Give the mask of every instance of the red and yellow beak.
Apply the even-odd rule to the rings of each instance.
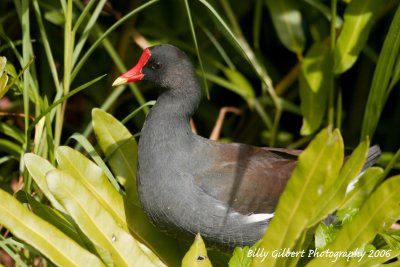
[[[121,75],[113,82],[112,86],[115,86],[132,82],[135,82],[140,80],[145,76],[142,72],[143,67],[145,66],[151,56],[151,53],[148,47],[144,49],[142,54],[137,64],[131,69]]]

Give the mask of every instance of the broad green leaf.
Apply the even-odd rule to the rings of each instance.
[[[4,191],[0,189],[0,215],[0,225],[2,225],[12,232],[14,235],[28,243],[37,249],[58,266],[104,266],[98,258],[81,247],[66,235],[50,224],[32,213],[14,198]]]
[[[341,205],[340,209],[350,209],[359,208],[369,196],[376,186],[381,177],[383,173],[382,169],[378,167],[372,167],[366,170],[366,171],[360,179],[355,185],[354,189],[348,194]]]
[[[188,252],[185,255],[182,261],[182,267],[211,267],[212,265],[207,255],[207,250],[205,245],[201,237],[200,233],[199,232],[196,236],[194,241]]]
[[[335,64],[334,72],[337,74],[342,73],[349,69],[355,62],[366,43],[375,18],[385,4],[386,0],[381,1],[371,0],[352,0],[345,10],[343,27],[338,39],[334,50],[335,54],[334,64]]]
[[[300,154],[298,163],[281,197],[276,210],[275,215],[262,240],[259,248],[267,252],[271,252],[275,250],[294,247],[298,241],[304,238],[304,231],[313,224],[313,219],[317,214],[317,204],[324,200],[324,196],[325,186],[328,180],[336,180],[336,176],[342,165],[343,153],[343,142],[338,130],[331,132],[324,128],[316,137],[304,151]],[[261,258],[254,258],[252,266],[286,266],[284,261],[290,259],[279,257],[281,258],[274,257],[269,253],[263,262]]]
[[[308,135],[314,132],[321,126],[327,107],[327,101],[329,93],[333,88],[332,58],[330,50],[326,44],[321,42],[322,43],[315,43],[308,51],[302,63],[299,81],[301,104],[300,106],[303,117],[303,124],[301,130],[301,135]]]
[[[100,167],[99,167],[79,152],[67,146],[60,146],[56,151],[56,158],[60,169],[71,175],[74,179],[86,187],[101,205],[116,221],[120,226],[127,230],[127,227],[123,200],[122,196],[117,192],[109,182],[106,176]]]
[[[374,74],[370,91],[364,115],[361,135],[361,139],[369,138],[371,140],[373,136],[385,103],[391,91],[391,87],[389,86],[396,60],[399,54],[400,46],[400,5],[399,5],[395,14],[381,50],[376,68]]]
[[[111,253],[111,256],[116,266],[164,266],[160,260],[153,262],[139,245],[137,241],[124,229],[98,201],[96,197],[82,184],[67,173],[60,170],[54,170],[49,172],[46,176],[49,188],[58,200],[74,219],[82,231],[96,244],[102,247]]]
[[[295,0],[282,0],[278,1],[274,0],[265,0],[266,5],[268,6],[269,12],[271,17],[278,36],[280,40],[284,45],[285,47],[298,55],[301,55],[304,49],[305,45],[305,38],[302,25],[302,17],[298,7],[298,2]]]
[[[390,225],[385,224],[387,217],[390,216],[400,203],[400,176],[396,176],[390,178],[381,185],[370,197],[361,208],[359,212],[350,223],[344,225],[341,231],[339,231],[335,240],[325,248],[328,250],[333,251],[354,251],[357,249],[362,251],[363,247],[374,238],[377,233],[382,230],[389,227]],[[333,258],[331,257],[318,257],[313,260],[307,265],[308,267],[319,266],[338,266],[347,264],[346,257],[339,257],[336,262],[332,262]],[[396,219],[393,217],[392,221]]]
[[[55,169],[55,168],[50,162],[43,158],[32,153],[28,153],[24,155],[24,161],[25,165],[33,179],[50,202],[53,207],[61,211],[65,211],[64,210],[63,206],[55,199],[53,195],[48,188],[46,178],[47,171],[48,172]]]
[[[128,129],[111,115],[100,109],[93,109],[92,114],[93,122],[93,129],[96,135],[97,140],[103,152],[108,160],[110,167],[120,183],[124,186],[128,199],[139,206],[139,202],[137,193],[136,184],[137,154],[137,145],[136,141]]]
[[[368,151],[369,146],[369,142],[364,141],[356,148],[350,157],[346,162],[340,172],[338,179],[327,180],[327,184],[325,184],[326,190],[323,192],[324,196],[324,201],[322,201],[317,204],[319,211],[318,210],[319,215],[314,218],[315,223],[323,219],[330,213],[336,210],[343,201],[345,197],[346,191],[350,182],[356,178],[359,174],[363,167]]]

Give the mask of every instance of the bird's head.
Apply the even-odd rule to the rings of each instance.
[[[142,80],[153,82],[162,87],[170,89],[180,87],[179,85],[185,82],[185,81],[194,71],[193,67],[189,59],[184,52],[172,45],[162,44],[163,45],[158,45],[144,49],[138,63],[131,69],[121,75],[114,81],[113,86],[134,82]]]

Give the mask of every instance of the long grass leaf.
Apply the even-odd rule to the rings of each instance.
[[[400,7],[399,5],[394,16],[390,27],[385,39],[378,61],[374,74],[370,91],[364,115],[361,133],[361,139],[369,138],[371,141],[375,131],[385,103],[390,92],[390,87],[388,87],[392,76],[394,65],[399,54],[400,44],[400,35],[398,34],[400,30]]]
[[[210,98],[209,94],[208,85],[205,78],[204,73],[204,69],[203,64],[198,45],[195,29],[194,27],[190,9],[188,0],[184,0],[185,5],[188,18],[189,22],[190,29],[192,34],[193,41],[194,43],[197,56],[199,63],[200,69],[203,74],[202,76],[203,78],[203,82],[205,89],[207,98],[209,99]]]
[[[88,19],[87,24],[86,22],[85,27],[80,36],[79,40],[74,48],[73,54],[72,57],[72,67],[75,65],[89,35],[97,20],[97,19],[102,11],[104,5],[106,4],[107,0],[101,0],[95,5],[97,6],[94,11],[90,16],[88,20],[89,11],[91,7],[91,3],[96,1],[90,1],[88,5],[85,8],[75,24],[73,30],[71,30],[75,33],[77,32],[78,28],[82,22],[84,20]]]
[[[56,91],[61,91],[60,83],[57,71],[57,67],[54,59],[45,27],[43,23],[42,16],[41,12],[39,7],[38,0],[34,0],[33,2],[32,0],[33,8],[40,31],[41,37],[41,41],[43,44],[44,49],[48,61],[48,65],[50,69],[54,83],[54,86],[57,88]]]
[[[35,126],[47,113],[51,112],[54,108],[67,99],[79,92],[87,88],[101,79],[107,75],[105,74],[103,75],[98,77],[76,88],[72,90],[67,94],[62,97],[56,101],[51,105],[44,111],[30,124],[28,129],[28,133],[30,133]]]

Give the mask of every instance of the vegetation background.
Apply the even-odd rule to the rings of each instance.
[[[112,81],[121,73],[135,64],[145,46],[161,43],[174,44],[186,52],[193,60],[204,88],[202,104],[193,119],[199,135],[209,136],[223,107],[237,107],[241,114],[226,114],[219,139],[265,146],[304,148],[309,144],[310,157],[303,160],[305,171],[320,164],[327,166],[321,173],[335,181],[344,177],[342,136],[347,149],[357,148],[353,163],[360,170],[369,144],[379,144],[383,152],[379,166],[366,174],[372,182],[358,189],[362,194],[345,195],[346,186],[357,173],[349,174],[341,188],[341,192],[319,198],[314,194],[316,203],[337,203],[331,207],[313,207],[318,215],[309,220],[304,208],[293,209],[292,218],[302,219],[301,232],[293,233],[281,244],[273,243],[273,234],[265,237],[279,248],[321,248],[349,243],[340,239],[339,230],[368,232],[368,225],[375,229],[349,249],[370,246],[376,251],[389,247],[394,254],[374,258],[381,263],[398,255],[399,243],[398,233],[389,226],[399,217],[398,176],[390,181],[387,177],[397,174],[399,169],[400,115],[398,81],[400,77],[400,12],[398,0],[254,0],[250,1],[220,0],[85,1],[81,0],[1,0],[0,5],[0,204],[0,263],[6,266],[79,265],[79,261],[118,266],[133,264],[115,243],[115,228],[109,224],[103,225],[98,221],[120,221],[130,245],[122,245],[136,252],[135,264],[161,264],[158,259],[173,266],[179,263],[186,250],[152,228],[138,207],[134,181],[135,177],[136,141],[146,114],[159,93],[149,85],[141,84],[111,88]],[[77,248],[62,258],[63,244],[49,237],[40,239],[44,229]],[[342,211],[342,219],[338,225],[318,224],[324,216],[337,209]],[[112,243],[96,239],[90,231],[96,225],[105,236],[112,231]],[[244,251],[238,249],[230,262],[231,266],[248,263]],[[303,182],[285,203],[290,206],[306,189]],[[268,266],[307,264],[309,260],[268,262]],[[224,265],[229,257],[215,251],[213,265]],[[386,203],[380,214],[371,214],[371,205]],[[104,178],[101,187],[95,187],[87,176]],[[311,185],[316,186],[328,180],[315,181],[316,173],[308,176]],[[143,248],[137,249],[136,238],[153,250],[154,254]],[[73,206],[70,202],[75,192],[80,192],[81,199]],[[319,225],[316,237],[306,239],[306,233],[314,229]],[[104,213],[98,218],[88,210],[98,207]],[[345,228],[343,222],[354,217],[356,222]],[[78,214],[84,214],[93,219],[91,225]],[[125,126],[103,111],[94,108],[101,108],[122,121]],[[64,184],[73,189],[69,193],[60,187]],[[93,194],[98,201],[93,204],[88,200]],[[288,220],[284,224],[286,228],[297,221]],[[320,130],[328,126],[341,131]],[[94,161],[90,163],[79,151]]]

